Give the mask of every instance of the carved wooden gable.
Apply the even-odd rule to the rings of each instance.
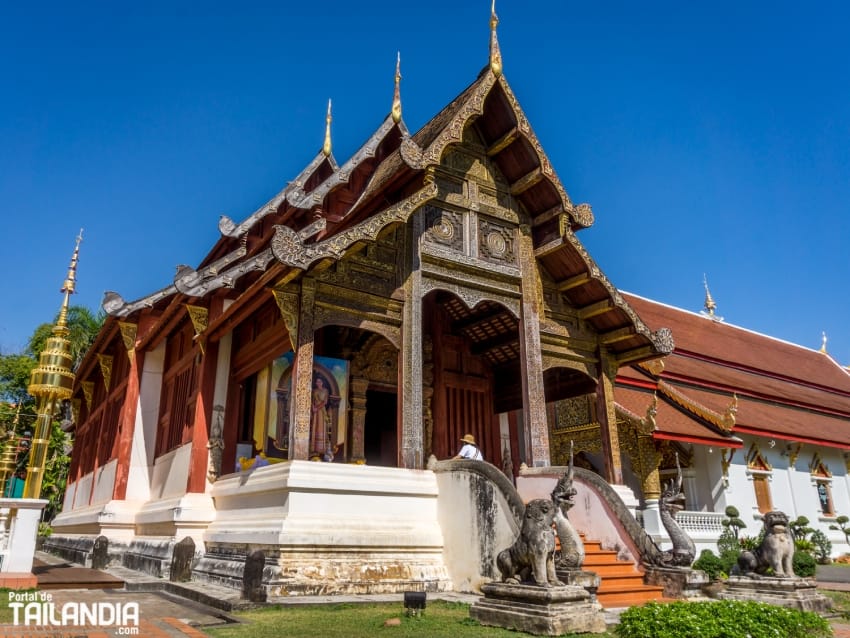
[[[423,208],[423,249],[447,259],[457,259],[486,269],[487,263],[512,268],[518,268],[519,258],[517,236],[521,213],[519,205],[510,195],[510,187],[496,166],[491,162],[484,145],[473,126],[466,126],[462,142],[451,146],[445,153],[439,166],[434,170],[434,177],[439,188],[439,199]]]

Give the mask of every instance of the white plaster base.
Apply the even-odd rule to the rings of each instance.
[[[193,572],[195,578],[241,587],[245,557],[260,549],[267,555],[263,581],[270,595],[398,592],[423,587],[431,591],[443,591],[450,585],[443,559],[443,538],[437,519],[437,483],[431,471],[300,461],[291,461],[260,468],[245,473],[223,476],[212,487],[217,516],[203,534],[206,552]]]
[[[31,573],[41,513],[48,501],[43,499],[3,498],[0,502],[0,518],[4,522],[0,532],[0,572]]]

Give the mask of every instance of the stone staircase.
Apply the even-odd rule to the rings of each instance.
[[[596,573],[602,578],[597,594],[598,601],[605,608],[614,608],[638,605],[651,601],[665,600],[662,587],[643,584],[643,574],[632,561],[619,560],[616,551],[603,549],[598,541],[588,540],[582,536],[586,554],[582,569]]]

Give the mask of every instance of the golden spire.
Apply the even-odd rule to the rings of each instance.
[[[825,332],[826,331],[822,332],[822,344],[819,350],[819,352],[824,353],[822,354],[827,354],[827,336]]]
[[[330,156],[332,150],[331,137],[331,123],[332,119],[331,110],[331,99],[329,99],[328,103],[326,119],[326,126],[325,137],[322,149],[323,154],[327,157]]]
[[[492,0],[491,8],[490,27],[491,31],[490,40],[490,69],[497,78],[502,74],[502,61],[497,36],[496,29],[499,21],[495,11],[495,0]]]
[[[401,79],[400,66],[400,51],[397,54],[397,61],[394,79],[394,94],[391,112],[392,118],[395,123],[400,123],[402,115],[402,110],[400,94],[400,83]]]
[[[67,315],[70,304],[70,295],[75,293],[76,277],[76,272],[78,261],[79,249],[82,238],[83,229],[81,228],[76,240],[75,248],[73,253],[66,278],[60,291],[65,294],[56,325],[53,330],[54,334],[58,334],[57,330],[64,330],[67,335]]]
[[[67,316],[71,294],[75,292],[76,271],[82,234],[82,229],[77,237],[76,244],[67,276],[61,290],[65,295],[58,319],[39,357],[39,363],[32,372],[28,392],[37,399],[37,417],[31,444],[28,468],[23,490],[23,498],[40,498],[47,457],[51,427],[57,407],[61,402],[71,398],[74,379],[71,344],[68,338]]]
[[[704,273],[704,278],[705,298],[704,307],[707,314],[712,317],[714,316],[717,305],[713,299],[710,292],[707,282],[707,278]]]

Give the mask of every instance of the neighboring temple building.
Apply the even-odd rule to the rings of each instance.
[[[83,547],[99,534],[107,536],[124,564],[158,574],[167,572],[174,544],[188,535],[198,552],[195,576],[236,585],[249,552],[264,550],[270,591],[302,592],[386,589],[425,579],[438,588],[460,587],[444,554],[451,538],[439,503],[443,484],[425,468],[431,454],[442,460],[456,454],[461,436],[472,433],[489,461],[513,480],[522,469],[566,464],[572,440],[579,464],[600,474],[643,519],[648,531],[662,536],[655,512],[662,481],[681,463],[692,524],[716,531],[725,504],[805,514],[813,521],[850,510],[844,451],[849,448],[850,376],[827,356],[617,291],[579,241],[576,233],[594,222],[591,208],[571,202],[502,73],[493,20],[490,63],[472,84],[413,136],[402,121],[398,80],[390,114],[354,155],[340,166],[332,155],[329,110],[325,145],[311,162],[278,195],[241,221],[219,220],[220,238],[197,269],[181,265],[172,284],[132,303],[111,292],[104,298],[107,322],[78,370],[73,400],[75,440],[64,510],[54,521],[53,548]]]

